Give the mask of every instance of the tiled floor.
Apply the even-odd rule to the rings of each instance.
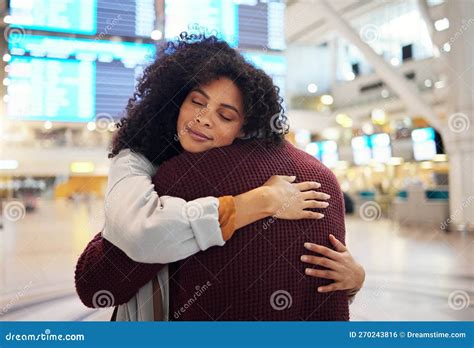
[[[366,268],[367,276],[365,285],[351,306],[351,320],[381,320],[388,321],[411,320],[474,320],[474,235],[448,234],[429,227],[401,227],[388,220],[364,221],[356,217],[348,217],[347,222],[347,243],[353,255]],[[100,228],[103,221],[101,202],[97,201],[77,203],[64,201],[41,201],[38,210],[15,222],[4,219],[4,227],[0,232],[0,320],[109,320],[111,310],[94,310],[84,307],[76,296],[73,281],[75,262],[87,243]]]

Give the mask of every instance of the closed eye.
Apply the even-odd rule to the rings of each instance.
[[[225,115],[221,114],[220,115],[224,120],[229,122],[233,120],[230,118],[225,117]]]
[[[207,105],[205,104],[195,100],[192,100],[192,103],[203,107]]]

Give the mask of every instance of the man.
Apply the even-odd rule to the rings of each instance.
[[[198,154],[184,153],[161,166],[155,181],[155,187],[159,194],[177,196],[187,200],[208,195],[233,195],[260,185],[271,175],[297,175],[297,181],[316,181],[321,183],[323,191],[331,195],[328,208],[324,210],[325,217],[321,220],[282,221],[278,217],[261,220],[246,227],[222,247],[214,247],[169,266],[170,281],[169,320],[349,320],[348,295],[344,290],[320,294],[317,289],[332,282],[320,277],[313,277],[306,271],[307,265],[300,261],[300,256],[309,253],[304,247],[304,243],[309,242],[328,246],[330,232],[343,242],[345,235],[343,198],[339,186],[332,172],[311,156],[297,149],[287,142],[279,147],[268,147],[257,141],[239,141],[234,145]],[[80,259],[91,260],[94,254],[107,253],[107,257],[90,268],[87,273],[110,275],[110,269],[118,268],[131,281],[113,285],[114,289],[120,287],[121,291],[115,293],[115,303],[122,303],[129,300],[137,290],[156,276],[159,265],[129,263],[119,249],[96,238]],[[90,292],[80,293],[84,288],[78,280],[84,279],[84,267],[78,267],[75,284],[82,299],[90,299]],[[199,206],[195,212],[186,212],[192,214],[199,214]]]

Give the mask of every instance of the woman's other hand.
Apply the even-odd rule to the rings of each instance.
[[[301,261],[313,265],[324,266],[326,270],[306,268],[305,273],[309,276],[333,280],[334,282],[328,285],[319,287],[317,291],[323,293],[339,290],[347,290],[350,297],[354,296],[363,285],[365,278],[365,270],[360,264],[356,262],[349,251],[346,246],[337,239],[331,233],[328,238],[336,250],[333,250],[324,246],[308,242],[304,244],[306,249],[323,256],[317,256],[308,254],[301,257]]]

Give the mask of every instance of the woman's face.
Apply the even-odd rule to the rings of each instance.
[[[225,146],[232,144],[237,137],[244,136],[241,130],[244,123],[243,102],[240,91],[236,85],[228,78],[223,77],[213,81],[208,84],[197,87],[189,93],[181,106],[177,123],[177,128],[179,140],[184,150],[190,152],[202,152],[213,148]]]

